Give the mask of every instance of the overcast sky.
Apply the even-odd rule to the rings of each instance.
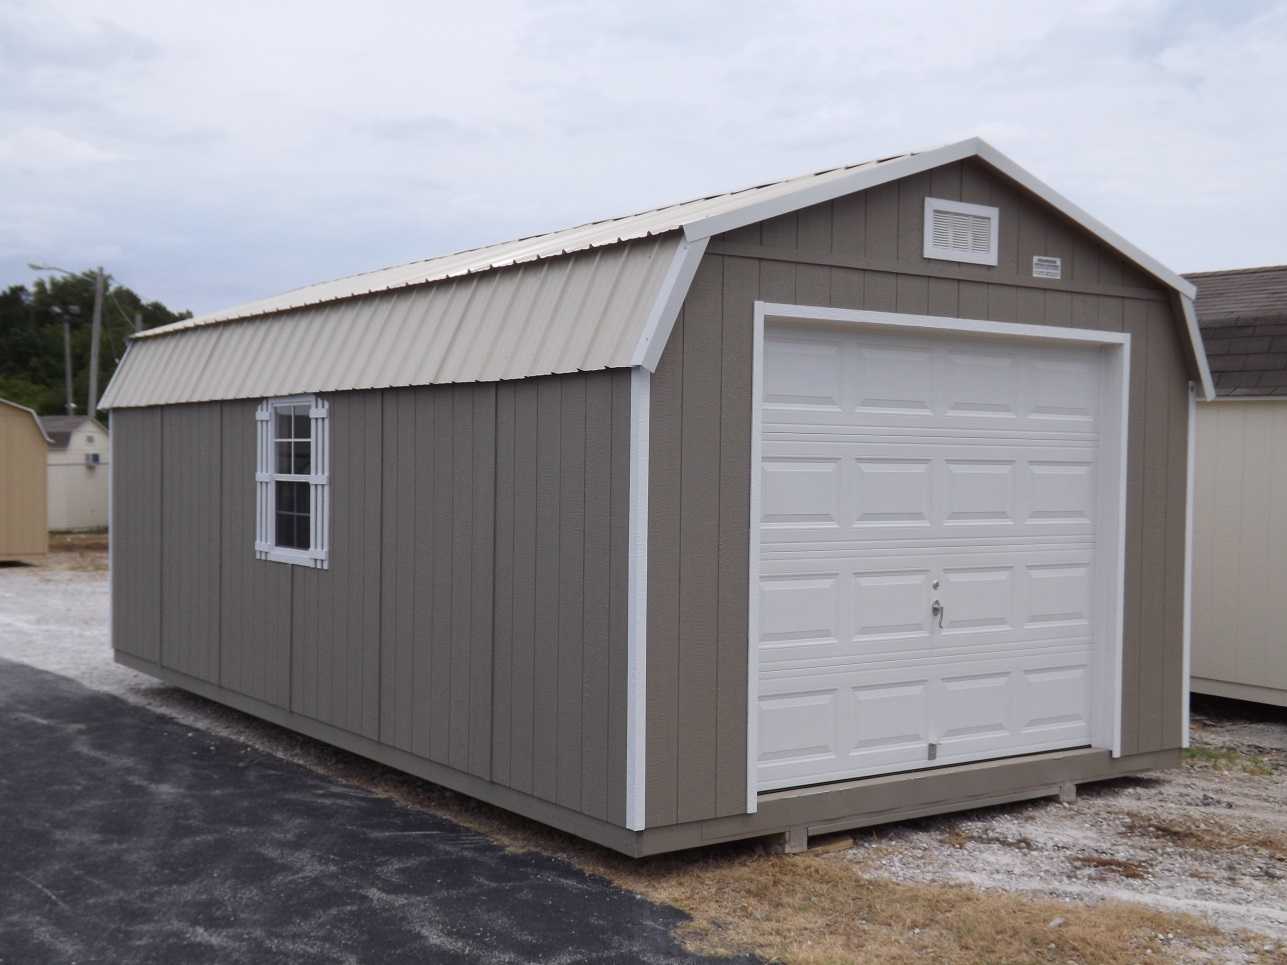
[[[1076,3],[788,2],[701,3],[694,0],[430,3],[194,2],[0,0],[0,286],[33,280],[27,261],[48,261],[75,269],[98,263],[143,295],[200,312],[329,278],[834,165],[980,135],[1170,267],[1183,271],[1287,262],[1287,3],[1084,0]]]

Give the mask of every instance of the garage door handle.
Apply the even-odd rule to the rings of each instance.
[[[939,600],[934,600],[931,607],[932,615],[937,617],[938,625],[938,629],[943,629],[943,621],[945,612],[945,608]]]

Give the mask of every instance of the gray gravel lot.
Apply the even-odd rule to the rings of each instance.
[[[1287,939],[1287,711],[1259,710],[1230,702],[1208,701],[1195,708],[1192,752],[1182,769],[1083,788],[1076,804],[1032,803],[901,824],[862,833],[844,857],[864,874],[904,881],[960,883],[1083,902],[1120,899],[1199,915],[1229,931],[1260,933],[1272,947]],[[0,657],[49,670],[212,732],[233,736],[288,758],[293,754],[290,738],[111,664],[106,635],[106,574],[100,571],[57,568],[0,570]]]

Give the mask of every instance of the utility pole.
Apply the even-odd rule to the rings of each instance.
[[[104,292],[104,272],[100,265],[96,271],[95,296],[91,326],[91,345],[87,408],[87,414],[90,419],[95,418],[96,412],[99,369],[99,360]]]
[[[65,409],[68,415],[74,415],[75,408],[71,359],[70,310],[56,305],[51,309],[51,313],[61,320],[64,340]]]

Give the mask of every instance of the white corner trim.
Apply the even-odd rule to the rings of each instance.
[[[113,608],[115,570],[114,561],[114,550],[116,542],[113,526],[113,504],[115,497],[115,462],[114,453],[115,433],[114,429],[107,429],[106,433],[108,437],[108,511],[107,515],[108,539],[108,625],[109,647],[115,650]]]
[[[650,372],[655,371],[680,309],[708,243],[708,237],[694,241],[683,239],[676,250],[630,360],[630,366],[642,366]]]
[[[1200,328],[1196,315],[1193,297],[1185,294],[1181,293],[1180,300],[1186,327],[1196,357],[1203,401],[1213,401],[1216,395]]]
[[[758,723],[760,554],[759,523],[762,512],[761,484],[763,369],[765,303],[758,300],[754,303],[753,322],[751,404],[752,408],[750,466],[750,492],[748,566],[748,624],[746,772],[747,776],[746,809],[748,814],[756,814],[758,806],[758,787],[756,775],[758,760]]]
[[[1190,747],[1190,721],[1192,630],[1192,588],[1195,514],[1197,386],[1190,381],[1188,388],[1186,471],[1185,541],[1183,600],[1182,737],[1181,747],[1186,748]]]
[[[650,371],[642,366],[631,369],[629,467],[628,551],[627,718],[627,750],[626,825],[629,830],[642,831],[645,826],[646,719],[648,539],[649,434],[650,430]]]
[[[1115,430],[1118,436],[1115,450],[1118,460],[1116,479],[1117,489],[1114,524],[1111,535],[1115,537],[1112,578],[1109,582],[1111,598],[1107,604],[1113,613],[1110,619],[1109,666],[1111,673],[1109,690],[1110,746],[1112,757],[1117,758],[1123,754],[1124,666],[1124,643],[1128,491],[1131,355],[1131,339],[1128,332],[1114,361],[1120,395],[1117,401],[1119,418]]]

